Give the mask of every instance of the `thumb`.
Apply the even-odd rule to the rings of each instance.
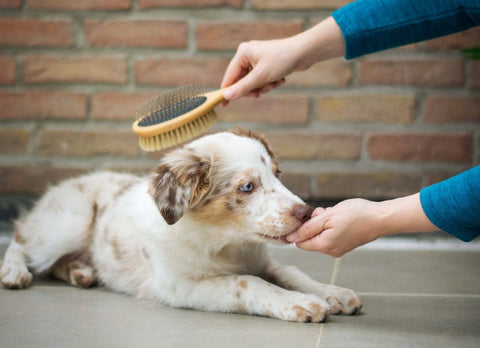
[[[251,72],[246,75],[236,83],[226,88],[223,94],[225,99],[229,101],[232,101],[249,94],[253,91],[263,86],[258,80],[257,75],[253,69]]]
[[[287,238],[288,241],[291,242],[299,243],[312,238],[324,230],[325,219],[324,215],[320,215],[310,219],[301,226],[294,232],[288,235]]]

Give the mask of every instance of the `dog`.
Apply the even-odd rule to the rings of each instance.
[[[243,129],[206,135],[166,153],[152,174],[144,177],[112,172],[98,172],[67,180],[49,189],[26,216],[15,222],[14,236],[7,250],[0,274],[4,287],[21,289],[30,286],[34,274],[48,273],[77,287],[86,288],[98,284],[112,290],[174,307],[211,311],[243,313],[299,322],[323,322],[329,314],[355,314],[362,306],[361,301],[352,290],[316,282],[292,266],[282,266],[269,257],[265,243],[287,244],[286,235],[294,231],[310,218],[313,209],[280,183],[278,165],[268,141],[261,135]]]

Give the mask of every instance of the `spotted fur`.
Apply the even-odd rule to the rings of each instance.
[[[261,135],[240,129],[233,132],[224,132],[206,136],[166,153],[151,175],[144,177],[108,172],[97,173],[68,180],[50,189],[27,216],[16,222],[16,230],[0,271],[1,282],[8,288],[24,288],[30,285],[33,273],[48,273],[77,287],[89,287],[98,283],[114,290],[172,306],[211,311],[248,313],[293,321],[323,321],[328,313],[354,313],[360,309],[362,303],[351,290],[317,283],[293,267],[281,266],[268,257],[264,243],[287,244],[285,235],[294,231],[311,216],[312,209],[282,185],[278,179],[278,165],[268,141]]]

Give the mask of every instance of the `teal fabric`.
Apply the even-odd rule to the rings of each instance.
[[[447,232],[464,241],[470,241],[480,235],[480,165],[440,183],[424,188],[420,193],[420,200],[425,213],[432,223],[443,231]]]
[[[480,0],[357,0],[335,11],[332,15],[341,29],[346,45],[346,53],[345,58],[352,59],[370,53],[438,37],[465,30],[480,24]]]

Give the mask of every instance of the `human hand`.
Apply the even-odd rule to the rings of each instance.
[[[296,243],[297,247],[302,249],[321,252],[335,257],[339,257],[361,245],[368,243],[382,236],[390,234],[439,231],[438,229],[427,217],[422,206],[419,193],[381,202],[375,202],[357,198],[343,201],[330,208],[317,208],[312,214],[312,218],[305,223],[295,232],[287,236],[287,240]]]
[[[285,82],[285,77],[296,69],[299,51],[296,47],[295,40],[291,38],[286,39],[263,41],[251,41],[240,44],[235,55],[232,59],[224,75],[221,88],[229,87],[224,95],[227,100],[231,101],[243,96],[252,96],[257,97],[279,86]]]
[[[316,25],[300,34],[284,39],[263,41],[251,41],[240,44],[225,73],[220,88],[230,87],[225,90],[224,96],[227,101],[224,105],[231,101],[248,95],[257,97],[261,94],[266,93],[284,83],[286,76],[295,71],[305,70],[315,63],[332,58],[343,56],[345,52],[345,43],[340,28],[331,16]]]
[[[333,207],[327,208],[317,208],[312,214],[312,218],[305,223],[295,232],[286,237],[288,240],[296,243],[297,247],[305,250],[318,251],[335,257],[339,257],[361,245],[365,244],[374,240],[381,236],[387,230],[383,230],[379,224],[382,216],[379,203],[374,202],[362,199],[351,199],[339,203]]]

